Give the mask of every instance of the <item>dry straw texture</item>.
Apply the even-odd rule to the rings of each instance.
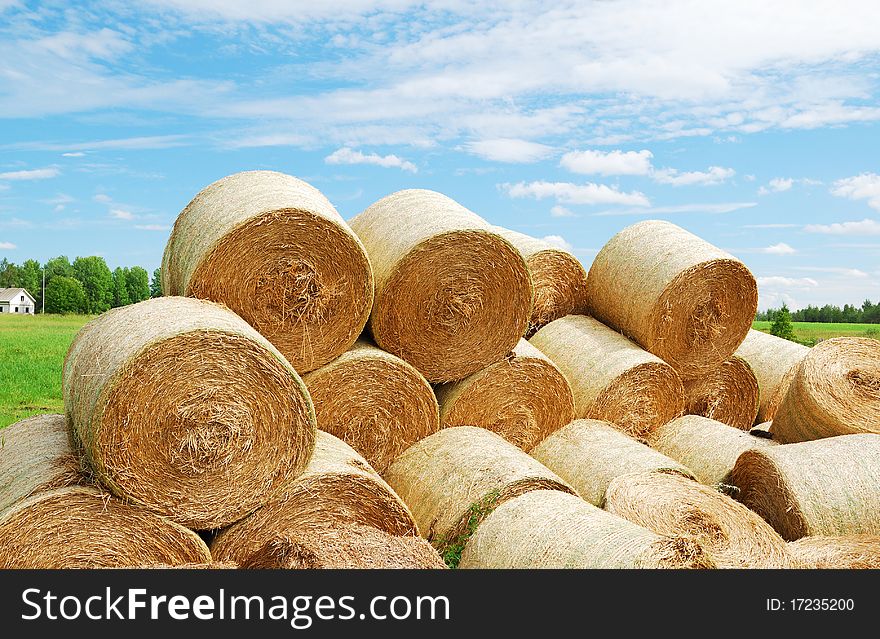
[[[691,470],[698,481],[711,487],[715,487],[727,483],[727,477],[741,453],[748,450],[775,446],[776,442],[749,434],[738,429],[704,417],[688,415],[676,419],[660,427],[651,434],[647,442],[651,447],[681,463]]]
[[[572,314],[586,314],[587,273],[578,259],[569,252],[554,246],[542,240],[510,230],[494,226],[495,231],[510,242],[525,258],[534,286],[534,297],[527,335],[528,338],[536,331],[553,320]]]
[[[599,507],[603,505],[606,489],[611,480],[623,474],[653,470],[673,470],[691,477],[690,471],[686,467],[622,433],[611,424],[596,420],[575,420],[547,438],[531,451],[531,455],[570,484],[583,499]]]
[[[788,544],[790,552],[802,564],[807,567],[822,569],[880,569],[880,535],[852,535],[833,537],[826,536],[804,537]]]
[[[788,551],[786,543],[761,517],[726,495],[677,473],[650,471],[618,476],[610,483],[605,498],[605,509],[612,513],[664,536],[680,536],[694,539],[711,555],[719,568],[784,568],[799,567]]]
[[[437,431],[440,426],[438,405],[431,386],[417,370],[403,360],[376,347],[364,340],[359,340],[354,346],[332,362],[303,377],[313,402],[319,428],[340,438],[365,457],[369,464],[380,473],[409,445]]]
[[[681,414],[683,409],[683,388],[679,377],[669,365],[639,347],[623,336],[590,317],[572,315],[554,321],[537,332],[530,341],[556,364],[570,383],[574,396],[576,417],[598,419],[611,422],[628,434],[641,438],[658,426]]]
[[[319,431],[313,457],[303,474],[291,480],[277,492],[269,503],[244,519],[218,533],[211,545],[214,558],[221,561],[233,561],[243,566],[265,549],[266,545],[277,539],[309,537],[327,529],[355,525],[369,526],[396,536],[416,535],[418,531],[412,516],[402,501],[356,451],[339,439],[327,433]]]
[[[743,340],[751,326],[757,306],[757,284],[751,273],[739,260],[675,225],[661,221],[643,221],[620,231],[598,253],[589,272],[588,285],[588,304],[591,314],[604,323],[624,333],[643,347],[670,364],[684,377],[693,377],[706,373],[731,356]]]
[[[0,513],[0,568],[88,568],[133,567],[152,564],[167,564],[172,565],[211,562],[211,557],[206,546],[197,534],[167,519],[140,507],[129,505],[93,488],[75,486],[38,493]]]
[[[424,537],[442,549],[464,536],[475,522],[469,521],[475,512],[481,517],[500,503],[529,491],[540,489],[551,489],[573,492],[562,480],[538,462],[494,433],[478,427],[462,426],[444,429],[410,447],[389,468],[384,477],[410,507]]]
[[[782,443],[801,442],[840,435],[864,433],[880,433],[880,341],[868,338],[841,337],[823,341],[811,350],[796,368],[787,391],[773,419],[771,430],[773,437]]]
[[[372,271],[363,246],[329,201],[314,187],[291,176],[271,171],[252,171],[230,175],[204,188],[178,216],[163,256],[162,281],[164,294],[192,296],[224,303],[268,338],[288,359],[298,372],[310,371],[337,357],[352,345],[364,327],[371,308],[373,291]]]
[[[374,269],[376,288],[375,302],[369,323],[373,337],[380,347],[410,362],[432,383],[461,379],[504,357],[526,331],[532,300],[532,286],[525,260],[511,244],[492,231],[492,227],[480,217],[444,195],[428,190],[404,190],[382,198],[350,221],[366,248]]]
[[[756,377],[748,363],[742,358],[735,356],[719,364],[713,371],[694,379],[683,379],[685,395],[685,413],[704,416],[743,430],[748,430],[754,423],[759,409],[759,388]]]
[[[528,493],[502,504],[480,524],[463,553],[460,568],[603,568],[612,569],[635,568],[715,568],[712,558],[693,540],[680,537],[663,537],[594,506],[575,496],[555,491],[540,490]]]
[[[808,347],[760,331],[750,330],[735,354],[748,363],[756,377],[760,392],[759,407],[757,418],[758,423],[772,420],[788,388],[796,366],[810,351]]]
[[[514,350],[504,359],[473,374],[463,380],[442,385],[437,388],[437,397],[440,403],[441,426],[445,427],[468,425],[483,427],[500,435],[509,442],[527,451],[550,434],[574,419],[574,402],[570,386],[564,375],[546,356],[524,339],[521,339]]]
[[[734,496],[763,517],[787,540],[791,541],[806,536],[824,535],[831,536],[862,534],[880,535],[880,482],[880,434],[848,435],[801,443],[748,451],[742,454],[730,474],[729,482],[738,489]]]
[[[115,494],[145,505],[193,529],[217,528],[238,520],[264,503],[270,490],[304,469],[313,448],[316,427],[312,405],[301,379],[277,349],[238,316],[219,304],[187,298],[170,297],[155,299],[113,310],[88,323],[78,334],[68,352],[64,365],[63,386],[66,415],[77,446],[97,478]]]

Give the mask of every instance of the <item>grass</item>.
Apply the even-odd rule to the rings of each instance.
[[[479,501],[472,504],[469,508],[467,515],[468,517],[464,531],[448,540],[444,539],[437,540],[436,544],[444,561],[450,569],[457,569],[465,546],[470,538],[475,532],[477,527],[492,511],[497,506],[500,495],[500,491],[496,489]]]
[[[81,327],[89,320],[90,316],[77,316],[43,315],[27,316],[5,315],[0,317],[0,428],[32,415],[43,413],[63,412],[61,381],[63,359],[72,340]]]
[[[799,342],[809,345],[814,345],[822,340],[840,336],[861,337],[872,337],[880,340],[880,324],[854,323],[793,322],[794,331]],[[769,332],[772,321],[755,321],[752,326],[757,330]]]

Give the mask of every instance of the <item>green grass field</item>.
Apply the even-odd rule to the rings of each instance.
[[[799,341],[816,343],[817,341],[839,336],[860,337],[872,337],[880,339],[880,324],[839,323],[793,322],[795,334]],[[769,333],[772,321],[757,321],[753,323],[753,328]]]

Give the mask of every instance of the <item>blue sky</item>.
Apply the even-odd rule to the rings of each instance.
[[[492,222],[565,244],[588,266],[597,250],[619,229],[643,219],[669,219],[743,259],[758,279],[762,309],[785,300],[791,305],[880,301],[880,10],[874,2],[517,2],[341,0],[331,3],[272,0],[166,0],[59,3],[0,0],[0,256],[13,260],[97,254],[116,265],[157,267],[174,217],[203,186],[234,171],[266,168],[294,174],[321,189],[347,219],[381,197],[402,188],[431,188],[448,194]]]

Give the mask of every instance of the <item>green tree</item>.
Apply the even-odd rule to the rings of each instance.
[[[46,312],[67,314],[86,312],[86,295],[83,285],[75,278],[64,276],[55,276],[46,288]]]
[[[153,271],[152,279],[150,285],[150,295],[152,298],[161,297],[163,294],[162,290],[161,277],[161,270],[162,269],[158,268]]]
[[[128,269],[117,267],[112,273],[113,300],[112,305],[114,308],[127,305],[131,303],[128,292],[127,283]]]
[[[770,331],[774,335],[792,341],[796,341],[796,339],[789,309],[784,302],[782,306],[776,313]]]
[[[0,261],[0,288],[16,288],[21,287],[20,278],[20,268],[15,264],[5,258]]]
[[[126,283],[129,299],[131,303],[136,303],[150,298],[151,292],[149,280],[149,276],[146,270],[139,266],[129,268],[126,277]]]
[[[53,277],[57,276],[74,277],[74,270],[67,256],[58,256],[47,261],[44,266],[47,286]]]
[[[88,257],[77,257],[73,264],[74,277],[82,283],[86,298],[86,312],[91,314],[104,312],[110,308],[113,301],[113,281],[112,274],[104,259],[98,256],[90,256]]]
[[[29,259],[24,262],[20,268],[20,286],[28,291],[36,300],[36,305],[35,312],[40,310],[42,302],[42,266],[35,260]]]

